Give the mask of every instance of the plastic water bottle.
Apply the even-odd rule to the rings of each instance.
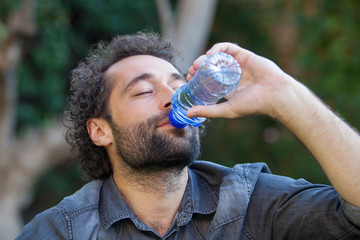
[[[239,65],[235,59],[231,55],[221,52],[208,55],[201,63],[193,78],[186,84],[177,89],[172,97],[171,101],[172,109],[169,114],[169,120],[172,125],[177,128],[183,128],[190,125],[197,127],[207,119],[205,118],[196,117],[194,118],[188,118],[185,113],[192,107],[198,105],[210,105],[215,104],[222,98],[227,95],[236,88],[241,77],[241,70]]]

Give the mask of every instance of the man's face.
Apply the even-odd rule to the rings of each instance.
[[[109,123],[112,130],[113,140],[117,153],[121,160],[133,169],[145,171],[153,171],[162,170],[168,168],[182,168],[189,164],[198,156],[200,149],[199,133],[197,128],[189,127],[182,129],[175,128],[169,123],[167,115],[171,108],[170,104],[171,98],[175,90],[186,82],[176,69],[168,62],[159,58],[147,55],[138,55],[123,59],[110,67],[106,73],[108,79],[115,82],[114,87],[109,100],[109,107],[111,114],[111,119],[109,119]]]

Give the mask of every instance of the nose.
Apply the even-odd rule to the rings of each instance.
[[[161,95],[161,99],[160,108],[163,110],[167,109],[171,107],[171,99],[175,91],[174,89],[169,86],[165,86],[167,87],[164,87],[162,97]]]
[[[165,104],[164,107],[165,108],[167,108],[171,106],[171,102],[169,102]]]

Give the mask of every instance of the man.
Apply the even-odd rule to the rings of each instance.
[[[152,33],[140,33],[135,35],[115,37],[109,45],[102,44],[72,72],[67,119],[73,123],[67,134],[67,140],[79,153],[84,171],[94,180],[56,206],[36,216],[24,229],[17,239],[339,239],[360,239],[360,135],[334,114],[304,86],[285,73],[272,62],[230,43],[220,43],[213,46],[206,54],[222,51],[232,55],[240,63],[243,75],[238,87],[228,98],[227,102],[211,106],[197,106],[187,112],[188,117],[234,118],[255,114],[266,114],[281,122],[300,139],[316,158],[326,173],[334,187],[311,184],[303,180],[296,180],[271,174],[265,164],[241,164],[229,169],[209,162],[195,161],[200,151],[199,129],[188,126],[182,130],[170,126],[167,115],[171,108],[170,100],[175,90],[185,82],[173,63],[174,51],[169,42]],[[190,67],[187,80],[192,78],[203,56]]]

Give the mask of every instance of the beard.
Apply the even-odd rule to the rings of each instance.
[[[164,113],[150,118],[142,122],[129,125],[122,125],[118,124],[110,117],[108,121],[113,133],[115,146],[117,153],[122,160],[127,165],[133,170],[144,173],[151,173],[166,170],[180,170],[192,163],[200,155],[200,144],[199,129],[191,126],[181,129],[168,129],[168,133],[159,131],[157,124],[161,121],[167,118],[168,112]]]

